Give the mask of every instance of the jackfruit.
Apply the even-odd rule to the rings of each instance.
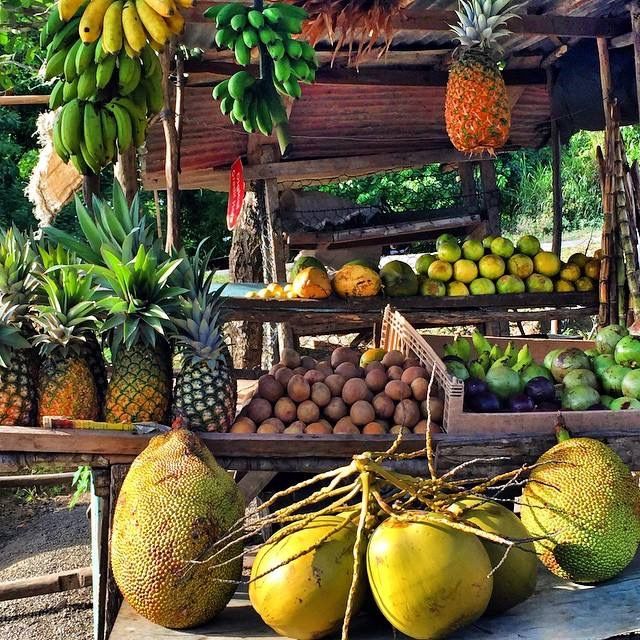
[[[602,442],[582,437],[562,441],[543,454],[538,461],[523,492],[521,518],[523,523],[533,537],[547,536],[535,543],[536,551],[544,565],[559,577],[581,583],[596,583],[610,579],[622,571],[634,559],[640,540],[640,491],[629,470],[616,453]]]
[[[215,562],[195,563],[190,561],[207,559],[215,551],[214,546],[244,514],[244,500],[231,476],[217,464],[212,454],[195,434],[186,430],[176,430],[166,434],[154,437],[134,461],[125,479],[115,508],[111,541],[111,565],[116,583],[131,606],[140,614],[156,624],[177,629],[195,626],[208,621],[225,608],[234,593],[242,572],[241,544],[236,542],[215,558]]]

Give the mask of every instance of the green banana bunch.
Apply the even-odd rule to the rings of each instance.
[[[516,363],[517,350],[513,341],[509,341],[506,347],[504,352],[504,356],[508,359],[508,367],[513,367]]]
[[[495,343],[491,348],[490,353],[489,351],[489,356],[492,362],[493,363],[494,363],[498,360],[503,357],[503,353],[499,346]]]
[[[478,330],[474,330],[472,334],[472,341],[477,354],[479,355],[485,352],[491,352],[492,346],[486,338]]]
[[[516,360],[515,364],[511,366],[515,371],[519,372],[524,370],[527,367],[534,362],[534,360],[531,354],[530,349],[528,344],[525,344],[517,353]]]
[[[474,360],[468,364],[468,369],[470,376],[482,380],[484,380],[486,376],[486,371],[484,367],[479,360]]]

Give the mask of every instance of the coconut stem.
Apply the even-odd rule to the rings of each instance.
[[[360,476],[363,497],[362,498],[360,513],[355,543],[353,549],[353,559],[354,559],[352,580],[348,595],[346,609],[342,627],[342,640],[348,640],[349,626],[354,610],[360,576],[362,560],[365,551],[363,543],[366,524],[369,511],[370,489],[370,475],[368,471],[363,471]]]

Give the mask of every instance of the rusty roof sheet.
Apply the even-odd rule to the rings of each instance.
[[[308,160],[439,149],[446,153],[452,149],[444,127],[444,86],[382,86],[343,84],[317,84],[303,87],[303,98],[295,102],[290,118],[293,149],[288,160]],[[182,183],[189,189],[205,183],[208,172],[228,167],[234,159],[247,154],[248,136],[240,126],[234,127],[211,98],[211,87],[186,86],[181,154]],[[549,96],[545,85],[508,87],[512,103],[512,126],[508,148],[539,147],[547,142],[551,109]],[[625,0],[530,0],[527,5],[527,14],[549,14],[570,16],[615,17],[626,15]],[[543,57],[558,46],[558,39],[544,36],[513,35],[505,43],[508,69],[538,69]],[[394,35],[392,51],[428,51],[433,65],[446,65],[447,56],[437,55],[437,49],[450,49],[454,46],[449,35],[443,32],[401,30]],[[146,186],[153,188],[164,184],[164,137],[161,123],[155,123],[149,130],[143,177]],[[209,2],[205,1],[188,12],[189,33],[205,47],[213,36],[213,25],[204,21],[201,14]],[[416,0],[407,13],[418,15],[430,10],[450,10],[457,7],[457,0]],[[205,58],[229,60],[227,52],[219,54],[209,48]],[[423,59],[416,58],[414,65],[430,65]],[[564,38],[563,42],[571,44],[572,40]]]

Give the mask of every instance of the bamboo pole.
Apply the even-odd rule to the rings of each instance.
[[[611,323],[611,318],[609,302],[610,292],[609,282],[611,277],[613,249],[612,246],[612,230],[611,217],[608,204],[609,200],[607,190],[608,186],[607,182],[606,161],[601,147],[598,145],[596,153],[598,163],[600,180],[602,193],[603,213],[603,223],[601,247],[603,254],[601,265],[599,281],[599,316],[598,321],[600,328]]]

